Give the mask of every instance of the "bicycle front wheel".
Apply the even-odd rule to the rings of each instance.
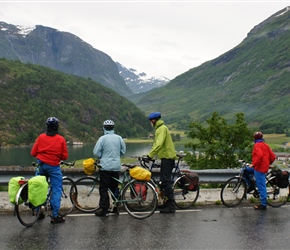
[[[71,212],[74,208],[74,200],[73,198],[77,195],[77,191],[76,186],[74,182],[71,178],[65,176],[64,178],[63,176],[62,189],[62,193],[61,204],[59,212],[60,217],[61,216],[65,216]]]
[[[247,187],[245,180],[239,177],[231,177],[223,186],[221,192],[221,200],[224,205],[228,207],[233,207],[238,205],[241,203],[245,196],[246,195]]]
[[[125,208],[128,213],[133,217],[137,219],[144,219],[150,216],[155,212],[157,205],[158,201],[157,194],[153,185],[148,182],[144,181],[133,180],[126,184],[122,191],[121,198]]]
[[[21,224],[27,227],[34,225],[37,220],[40,213],[40,206],[36,207],[35,207],[29,202],[28,197],[28,183],[22,185],[19,190],[16,196],[16,201],[15,208],[18,219]]]
[[[288,200],[288,187],[286,188],[280,188],[276,185],[269,182],[268,181],[266,185],[267,191],[267,204],[273,207],[279,207],[285,204]]]
[[[94,177],[90,176],[86,176],[86,177],[81,178],[75,182],[76,188],[76,194],[71,193],[71,200],[73,201],[76,208],[83,212],[92,212],[96,211],[99,207],[99,201],[100,197],[99,192],[99,181]]]
[[[198,198],[199,194],[199,185],[196,186],[194,191],[189,189],[187,185],[184,184],[189,182],[185,176],[180,176],[182,177],[177,178],[173,185],[173,194],[174,202],[177,207],[181,209],[185,209],[190,207],[194,205]]]

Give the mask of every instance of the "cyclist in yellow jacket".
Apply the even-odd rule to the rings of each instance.
[[[164,121],[160,119],[161,117],[161,112],[154,112],[149,115],[148,119],[149,119],[151,124],[155,129],[155,133],[154,142],[151,150],[147,156],[150,161],[155,155],[158,155],[158,158],[161,159],[161,170],[160,175],[161,187],[168,200],[164,205],[160,211],[160,213],[174,213],[175,209],[173,196],[173,192],[171,182],[171,174],[173,169],[175,165],[176,153],[174,146],[168,127],[164,125]]]

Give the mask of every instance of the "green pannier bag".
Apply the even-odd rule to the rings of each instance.
[[[39,175],[39,176],[32,177],[28,182],[28,198],[31,204],[36,207],[37,206],[41,205],[46,201],[48,190],[48,184],[45,176],[43,176]]]
[[[16,202],[16,197],[17,193],[20,188],[21,185],[17,182],[22,179],[26,179],[24,177],[20,176],[18,177],[13,177],[9,180],[8,187],[8,191],[9,199],[12,204],[15,204]]]

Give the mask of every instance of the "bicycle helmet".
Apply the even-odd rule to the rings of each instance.
[[[263,136],[262,132],[258,131],[259,132],[255,132],[253,136],[255,140],[256,139],[262,139],[263,137]]]
[[[157,119],[157,120],[161,118],[161,113],[159,112],[152,112],[148,117],[149,120],[156,119]]]
[[[104,129],[109,130],[115,129],[114,128],[114,122],[111,120],[107,120],[105,121],[104,121],[103,125]]]
[[[54,130],[57,130],[59,125],[59,120],[55,117],[49,117],[46,122],[47,128],[50,128]]]

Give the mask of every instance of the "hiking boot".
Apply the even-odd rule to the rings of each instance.
[[[95,212],[96,217],[97,216],[102,217],[108,217],[109,213],[108,210],[107,210],[100,208]]]
[[[60,216],[56,216],[58,217],[53,217],[51,218],[51,222],[52,224],[56,224],[65,222],[65,218]]]
[[[264,206],[260,204],[261,205],[254,206],[254,209],[257,210],[267,210],[267,206]]]
[[[167,201],[162,203],[163,204],[158,204],[157,207],[158,209],[162,209],[166,208],[168,204],[168,199]]]
[[[118,207],[114,207],[113,210],[110,211],[110,213],[118,215],[119,213],[119,211]]]
[[[43,220],[45,217],[44,213],[42,212],[41,211],[37,219],[38,220]]]
[[[176,209],[175,211],[175,206],[173,202],[174,201],[168,201],[167,206],[159,211],[161,212],[159,213],[175,213]]]

